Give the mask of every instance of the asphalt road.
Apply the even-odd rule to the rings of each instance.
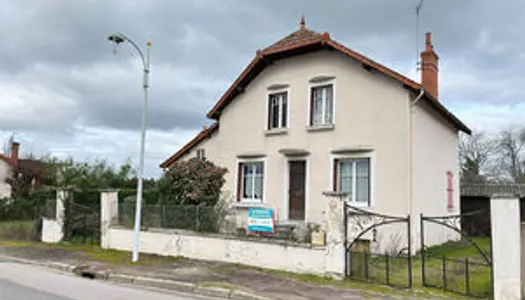
[[[169,294],[151,290],[145,290],[130,286],[116,285],[105,282],[82,278],[39,267],[21,264],[5,261],[0,261],[0,300],[90,300],[94,299],[101,300],[130,300],[137,299],[160,300],[212,300],[212,298],[205,298],[194,296]]]

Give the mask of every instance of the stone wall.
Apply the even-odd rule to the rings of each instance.
[[[343,204],[338,196],[327,196],[323,198],[327,206],[326,217],[322,227],[326,234],[326,246],[320,247],[284,241],[227,236],[218,234],[202,234],[180,230],[152,229],[140,232],[140,253],[145,253],[169,256],[183,256],[189,258],[242,264],[265,268],[301,273],[307,273],[340,278],[344,277],[345,261],[343,214]],[[133,231],[128,229],[113,226],[111,221],[117,217],[117,193],[107,194],[101,197],[101,234],[101,248],[128,251],[133,250]]]

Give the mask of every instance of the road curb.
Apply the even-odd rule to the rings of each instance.
[[[95,266],[87,264],[74,265],[60,262],[38,261],[25,259],[11,256],[2,255],[0,257],[4,257],[12,261],[25,264],[49,268],[76,275],[93,279],[97,279],[116,283],[158,288],[159,289],[195,294],[205,296],[209,296],[226,299],[245,300],[275,300],[272,298],[264,297],[248,292],[236,289],[230,289],[212,286],[203,286],[198,284],[162,279],[140,276],[135,276],[116,273],[105,270],[100,270]]]

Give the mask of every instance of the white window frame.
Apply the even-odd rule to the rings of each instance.
[[[336,98],[336,79],[330,79],[328,80],[318,81],[314,83],[310,83],[308,86],[308,102],[307,106],[308,108],[307,123],[307,127],[326,127],[335,126]],[[320,124],[314,124],[314,120],[315,116],[313,116],[312,111],[313,110],[312,91],[315,88],[317,88],[328,85],[332,85],[332,122],[327,124],[324,120],[326,116],[325,112],[326,108],[326,100],[323,101],[323,115],[322,113],[323,122]]]
[[[235,192],[237,193],[241,192],[241,196],[236,195],[235,199],[241,199],[236,203],[247,204],[262,204],[266,203],[267,191],[267,163],[266,158],[254,158],[252,159],[240,159],[236,161],[236,165],[235,170],[236,168],[235,183]],[[239,165],[240,163],[244,164],[249,163],[257,163],[259,162],[263,164],[263,175],[262,184],[263,184],[262,191],[262,199],[248,198],[243,198],[243,188],[244,190],[243,183],[243,178],[238,178],[239,174]],[[239,184],[241,185],[239,189]]]
[[[335,170],[334,169],[335,160],[356,159],[362,159],[364,158],[369,159],[369,203],[362,203],[355,201],[350,201],[350,197],[347,197],[346,200],[351,205],[359,207],[370,208],[375,206],[375,199],[376,181],[375,183],[376,175],[376,157],[375,152],[366,152],[332,155],[330,155],[330,186],[329,190],[334,191],[334,177],[339,174],[334,174]],[[353,186],[353,192],[352,199],[355,199],[356,187],[356,181],[354,180],[352,184]],[[354,170],[355,173],[355,167]]]
[[[290,102],[291,97],[290,88],[286,87],[286,88],[273,89],[267,91],[266,100],[266,111],[265,128],[267,131],[271,131],[286,130],[290,125],[290,116],[291,100]],[[282,93],[286,93],[287,102],[286,121],[286,126],[282,126],[282,101],[279,102],[279,127],[273,128],[270,127],[270,117],[271,113],[270,108],[270,96]]]

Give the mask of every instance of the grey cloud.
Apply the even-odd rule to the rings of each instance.
[[[36,134],[35,143],[46,134],[56,136],[57,144],[51,145],[53,149],[66,148],[73,137],[83,143],[90,143],[80,137],[91,127],[120,130],[127,136],[139,128],[142,103],[140,66],[131,48],[125,44],[115,57],[106,36],[116,31],[122,31],[142,46],[150,38],[154,44],[151,49],[153,66],[149,118],[150,129],[166,132],[180,131],[195,133],[205,122],[206,113],[254,56],[257,49],[267,46],[298,28],[300,15],[305,13],[308,27],[317,31],[329,31],[333,37],[353,49],[407,74],[414,69],[416,56],[414,9],[419,0],[322,1],[282,0],[255,1],[227,0],[166,1],[162,0],[49,0],[45,1],[23,0],[5,0],[0,9],[0,39],[0,87],[17,86],[20,92],[1,95],[0,108],[12,109],[11,100],[28,107],[23,114],[14,113],[7,118],[0,118],[0,129]],[[525,96],[519,87],[525,84],[521,71],[525,61],[525,42],[520,31],[525,25],[522,15],[525,5],[522,1],[463,0],[459,1],[426,0],[421,15],[420,50],[423,46],[423,31],[431,30],[441,61],[441,82],[443,87],[442,100],[470,118],[476,113],[471,105],[513,105]],[[83,157],[79,145],[71,152]],[[491,122],[485,113],[483,126]],[[118,143],[115,152],[126,147]],[[185,141],[178,140],[172,151]],[[108,157],[114,155],[105,149]]]

